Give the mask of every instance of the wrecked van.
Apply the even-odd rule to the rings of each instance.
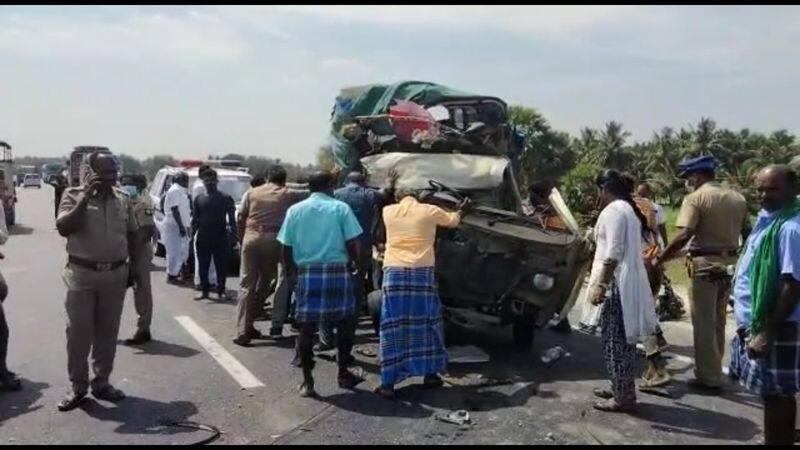
[[[549,229],[540,217],[524,215],[523,202],[516,182],[523,145],[507,119],[507,105],[499,98],[466,93],[428,82],[409,81],[390,85],[371,85],[343,89],[336,100],[332,115],[331,141],[335,160],[345,175],[349,170],[365,168],[370,186],[380,187],[391,169],[398,173],[397,187],[414,189],[422,200],[452,210],[465,197],[471,198],[474,206],[457,229],[438,229],[436,243],[436,271],[445,320],[467,328],[490,324],[513,327],[514,343],[523,348],[531,346],[535,328],[546,324],[555,314],[564,317],[574,303],[589,259],[588,247],[574,218],[556,191],[551,196],[551,203],[568,227],[564,229]],[[380,294],[377,290],[368,296],[369,309],[375,323],[379,322]]]

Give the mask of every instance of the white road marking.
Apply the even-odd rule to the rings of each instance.
[[[244,388],[252,388],[265,386],[260,380],[259,380],[243,365],[237,360],[226,350],[211,336],[193,320],[187,316],[176,316],[175,318],[198,343]]]
[[[10,267],[12,268],[8,268],[0,269],[1,272],[5,275],[24,273],[28,271],[28,269],[23,267]]]

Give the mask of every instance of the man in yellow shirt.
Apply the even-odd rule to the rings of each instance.
[[[381,385],[374,391],[383,397],[393,398],[395,384],[410,376],[424,376],[425,387],[438,387],[443,384],[438,375],[446,369],[446,356],[442,326],[441,309],[434,273],[434,246],[437,227],[456,228],[469,206],[468,200],[461,204],[458,212],[448,212],[436,206],[420,203],[411,190],[401,189],[395,194],[400,203],[384,207],[383,218],[386,234],[386,247],[382,291],[380,337]]]

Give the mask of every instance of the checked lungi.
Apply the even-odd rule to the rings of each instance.
[[[333,322],[338,322],[347,318],[355,313],[355,300],[352,276],[346,263],[319,263],[299,266],[296,286],[294,292],[294,299],[296,307],[295,320],[297,324],[317,324],[323,319]]]
[[[438,296],[433,267],[388,267],[384,270],[382,290],[380,340],[381,385],[392,386],[411,376],[422,376],[440,373],[445,370],[447,361],[443,333],[440,301]]]
[[[762,359],[754,360],[749,358],[746,350],[745,333],[741,330],[732,338],[731,347],[730,376],[738,378],[740,384],[748,390],[761,395],[792,395],[800,391],[800,327],[797,323],[786,322],[778,331],[775,343],[769,353]]]

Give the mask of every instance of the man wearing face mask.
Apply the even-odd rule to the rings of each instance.
[[[109,377],[113,367],[120,321],[129,273],[128,257],[135,266],[134,235],[138,227],[133,209],[127,196],[116,187],[117,167],[114,157],[110,154],[94,153],[89,157],[89,166],[92,172],[83,186],[70,188],[64,191],[56,223],[59,234],[67,239],[68,262],[62,276],[67,287],[66,298],[68,371],[72,389],[58,405],[60,412],[76,408],[86,395],[90,386],[95,398],[115,402],[124,399],[124,394],[109,383]],[[88,358],[91,352],[94,377],[90,385]]]
[[[151,340],[150,327],[153,308],[150,267],[153,255],[151,240],[155,231],[155,224],[153,216],[154,208],[149,195],[142,195],[147,183],[144,175],[124,175],[121,180],[122,190],[129,196],[139,227],[135,235],[135,263],[132,267],[134,284],[133,288],[135,309],[138,315],[136,332],[132,338],[125,340],[125,344],[132,345],[139,345]]]
[[[212,255],[215,262],[217,277],[217,289],[219,300],[225,301],[229,300],[225,287],[226,269],[228,265],[228,235],[236,230],[235,203],[231,196],[217,189],[218,181],[216,171],[209,169],[203,180],[207,192],[197,196],[194,200],[194,214],[192,220],[193,229],[197,232],[196,246],[201,282],[201,294],[194,299],[198,300],[208,298],[210,288],[209,275],[209,268]]]
[[[711,155],[682,161],[679,176],[686,179],[686,185],[690,193],[684,198],[676,224],[678,232],[674,239],[652,262],[654,267],[661,265],[688,244],[687,268],[691,282],[690,294],[695,356],[695,379],[689,382],[690,387],[710,393],[718,393],[720,389],[725,336],[726,310],[731,283],[728,267],[736,263],[741,238],[746,239],[749,232],[748,212],[745,198],[740,194],[719,184],[715,178],[716,162]]]

